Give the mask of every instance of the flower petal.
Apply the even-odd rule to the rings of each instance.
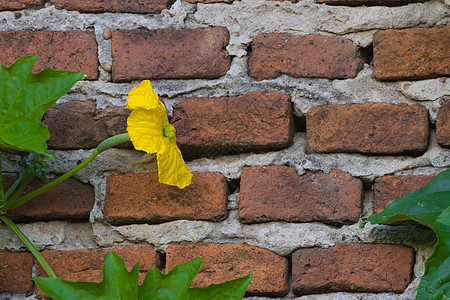
[[[166,124],[168,124],[168,121],[165,109],[154,109],[150,110],[139,108],[132,111],[127,121],[127,130],[131,140],[135,149],[144,151],[148,153],[158,153],[163,152],[165,146],[164,142],[163,129]]]
[[[166,137],[165,142],[166,145],[163,152],[157,154],[159,182],[170,185],[177,186],[182,189],[191,184],[195,182],[195,178],[187,166],[184,161],[181,153],[176,143],[175,138],[170,140]]]
[[[135,87],[128,93],[127,106],[128,109],[135,109],[139,108],[150,109],[154,109],[160,107],[164,107],[164,105],[159,99],[158,95],[153,90],[151,82],[148,80],[143,80],[139,85]]]

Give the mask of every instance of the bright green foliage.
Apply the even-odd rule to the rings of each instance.
[[[196,258],[184,264],[177,266],[167,274],[163,274],[154,266],[149,271],[143,283],[139,288],[139,300],[202,300],[206,299],[211,300],[242,300],[246,290],[252,278],[251,274],[237,279],[219,284],[212,284],[205,288],[189,288],[192,281],[199,271],[203,258]]]
[[[189,288],[192,281],[200,269],[202,258],[198,258],[176,267],[166,275],[162,274],[154,265],[150,270],[141,286],[138,285],[139,279],[139,262],[134,266],[131,272],[127,271],[124,261],[113,251],[108,255],[102,270],[103,274],[103,281],[99,283],[81,282],[72,282],[61,279],[47,278],[36,278],[34,280],[45,294],[57,300],[62,300],[75,299],[79,300],[110,299],[133,300],[137,299],[139,294],[139,300],[153,299],[179,300],[227,300],[242,299],[252,276],[250,275],[220,284],[215,284],[211,285],[206,288]]]
[[[39,278],[33,279],[45,294],[57,300],[69,300],[73,299],[82,300],[91,300],[95,299],[102,300],[118,300],[137,299],[140,262],[137,263],[129,273],[125,266],[124,260],[118,256],[114,251],[109,253],[102,268],[103,280],[99,283],[77,281],[73,282],[57,278]]]
[[[62,96],[68,92],[77,81],[87,77],[82,73],[66,71],[58,71],[48,68],[37,74],[32,73],[33,66],[39,56],[35,55],[19,59],[8,68],[0,63],[0,147],[7,147],[19,150],[40,153],[52,158],[51,154],[47,150],[46,142],[50,136],[47,127],[40,122],[45,112]]]
[[[437,239],[433,252],[425,263],[425,272],[422,278],[417,291],[416,299],[441,299],[450,298],[450,169],[442,172],[434,179],[422,188],[403,197],[393,201],[380,213],[369,216],[368,221],[374,224],[408,220],[413,220],[430,228],[435,232]]]

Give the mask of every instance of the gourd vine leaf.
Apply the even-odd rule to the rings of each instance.
[[[144,300],[150,299],[155,300],[202,300],[206,299],[211,300],[242,300],[248,285],[251,280],[252,274],[237,279],[218,284],[213,284],[205,288],[189,288],[192,281],[198,272],[203,258],[196,258],[184,264],[177,266],[166,275],[161,273],[154,265],[149,271],[142,285],[139,287],[139,271],[140,263],[137,263],[129,273],[125,266],[124,260],[118,256],[115,252],[111,251],[108,255],[102,269],[103,275],[103,279],[100,283],[84,282],[79,281],[73,282],[57,278],[48,278],[42,277],[33,279],[45,294],[57,300],[67,300],[71,299],[84,300],[93,300],[97,299],[104,300],[137,300],[135,299]]]
[[[102,269],[103,279],[100,283],[79,281],[73,282],[57,278],[46,278],[42,277],[33,279],[45,294],[57,300],[67,300],[71,299],[86,300],[92,300],[96,299],[101,300],[136,300],[138,295],[138,288],[140,261],[135,265],[130,272],[128,272],[123,259],[118,256],[115,252],[111,251],[108,255]]]
[[[202,300],[206,299],[211,300],[242,300],[246,290],[252,278],[252,274],[219,284],[212,284],[205,288],[189,288],[192,281],[199,271],[203,258],[201,257],[189,261],[176,267],[166,274],[161,273],[154,265],[147,274],[143,283],[139,288],[139,300]]]
[[[35,152],[53,158],[47,150],[46,142],[50,137],[47,126],[41,124],[41,120],[44,114],[58,99],[69,91],[76,82],[86,77],[84,73],[65,71],[58,71],[48,68],[36,74],[32,73],[32,69],[38,57],[37,55],[33,55],[18,60],[7,68],[0,62],[0,147],[7,147],[23,151]]]
[[[437,241],[434,247],[434,251],[425,262],[425,271],[417,289],[416,300],[429,299],[441,299],[450,298],[450,169],[439,173],[438,176],[422,188],[416,191],[410,193],[401,198],[392,201],[382,212],[370,215],[368,221],[374,224],[387,223],[399,221],[412,220],[424,225],[433,230],[437,237]]]

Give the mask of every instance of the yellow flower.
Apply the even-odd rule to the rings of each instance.
[[[144,80],[129,92],[127,101],[128,103],[127,108],[133,110],[127,121],[127,130],[131,140],[136,150],[141,150],[150,153],[156,153],[157,157],[159,182],[170,185],[178,186],[181,189],[195,182],[195,178],[190,171],[184,161],[181,153],[176,143],[175,130],[174,126],[169,124],[165,106],[159,99],[157,94],[153,92],[152,85],[149,80]]]

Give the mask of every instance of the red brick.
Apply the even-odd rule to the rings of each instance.
[[[82,183],[74,179],[70,178],[53,188],[34,198],[22,205],[14,209],[8,211],[8,215],[12,220],[20,222],[25,221],[43,221],[67,219],[84,220],[88,220],[95,201],[94,188],[89,184]],[[24,195],[29,193],[44,185],[40,180],[36,179],[24,190]],[[8,187],[15,181],[17,177],[9,176],[5,176],[5,186]]]
[[[112,136],[126,132],[127,121],[130,111],[123,107],[117,107],[102,109],[96,109],[96,105],[95,101],[74,101],[65,103],[53,105],[44,116],[43,120],[43,124],[47,125],[51,136],[47,143],[50,149],[68,149],[95,148],[104,140]]]
[[[269,93],[249,92],[242,96],[235,97],[213,98],[182,99],[174,107],[172,122],[177,131],[177,141],[185,157],[211,156],[225,154],[237,154],[244,151],[260,151],[280,149],[285,148],[292,144],[293,136],[293,122],[292,109],[289,96],[285,95]]]
[[[275,78],[283,74],[289,75],[293,77],[310,77],[329,78],[333,79],[338,78],[354,78],[363,67],[363,62],[357,46],[347,39],[320,35],[297,36],[285,33],[280,34],[276,33],[269,34],[260,34],[256,36],[251,45],[252,49],[250,53],[248,64],[248,71],[249,75],[259,80]]]
[[[106,1],[92,0],[51,0],[50,2],[58,9],[75,10],[81,12],[91,12],[95,13],[110,12],[133,13],[158,13],[165,9],[170,8],[172,0],[148,0],[144,1],[136,0],[130,0],[126,1],[120,0],[110,0]]]
[[[375,34],[373,39],[374,51],[374,65],[375,77],[382,80],[423,79],[450,75],[450,53],[449,49],[450,41],[450,26],[441,26],[432,28],[413,28],[401,30],[388,30],[380,31]]]
[[[26,56],[38,54],[39,57],[33,69],[35,73],[49,67],[59,70],[66,70],[86,73],[90,79],[98,79],[98,61],[97,44],[95,36],[93,32],[81,31],[67,31],[55,32],[43,30],[44,31],[16,31],[0,32],[0,44],[4,45],[0,54],[0,60],[4,65],[9,66],[18,59]]]
[[[198,28],[194,29],[184,29],[134,30],[112,31],[112,45],[113,67],[112,71],[113,81],[117,82],[141,79],[178,79],[201,78],[217,78],[226,74],[230,67],[231,59],[225,48],[228,44],[230,34],[226,28]]]
[[[0,251],[0,265],[8,267],[0,268],[0,293],[28,293],[32,292],[34,284],[31,279],[32,275],[33,257],[31,253],[15,253],[7,251]]]
[[[389,6],[404,5],[410,3],[419,2],[423,2],[426,0],[316,0],[317,3],[325,3],[331,5],[338,5],[359,6],[363,6],[361,5],[369,6],[374,5],[379,6],[383,5],[384,6]]]
[[[0,11],[9,10],[13,10],[32,9],[43,8],[44,6],[44,0],[3,0],[0,4]]]
[[[338,225],[356,223],[359,219],[361,211],[363,187],[361,180],[354,178],[347,173],[337,170],[333,170],[328,174],[320,172],[316,173],[309,172],[299,177],[294,168],[283,166],[268,166],[266,167],[256,167],[244,168],[241,179],[239,205],[239,220],[244,223],[253,223],[273,221],[304,222],[318,221]]]
[[[363,104],[329,105],[313,108],[308,111],[306,120],[308,145],[312,151],[325,153],[336,152],[352,152],[368,154],[417,154],[427,150],[429,126],[427,109],[419,105],[379,103],[365,103]]]
[[[247,275],[251,273],[253,274],[252,280],[247,290],[248,295],[283,296],[289,292],[289,285],[288,262],[286,258],[277,255],[265,249],[260,248],[244,244],[182,244],[176,245],[170,244],[167,249],[166,258],[166,270],[170,271],[177,265],[181,264],[198,257],[204,257],[199,273],[192,282],[192,287],[205,287],[213,283],[219,283]]]
[[[313,248],[297,250],[292,254],[292,274],[293,278],[292,285],[295,294],[298,295],[346,291],[351,292],[402,292],[407,287],[411,280],[414,261],[414,250],[405,246],[374,244],[338,244],[327,249]]]
[[[113,175],[108,178],[104,211],[105,218],[112,224],[149,223],[156,223],[181,219],[217,221],[223,220],[227,215],[227,185],[224,176],[219,173],[193,173],[197,179],[195,183],[182,190],[176,187],[162,184],[158,182],[158,176],[155,172],[146,174],[127,174]]]
[[[154,265],[161,269],[162,265],[162,261],[159,253],[157,253],[152,245],[137,246],[137,245],[114,247],[107,250],[98,249],[87,249],[62,251],[58,250],[47,250],[42,252],[43,256],[58,277],[70,281],[78,281],[100,282],[102,279],[102,268],[105,260],[110,251],[116,252],[120,257],[124,259],[126,266],[129,272],[135,264],[140,260],[140,282],[142,283],[144,277],[148,270]],[[38,276],[47,277],[41,266],[37,263],[38,267]],[[38,287],[36,293],[39,298],[45,296]]]
[[[441,106],[437,114],[436,127],[437,142],[438,142],[440,146],[450,148],[450,96],[446,96],[441,99]]]
[[[381,212],[392,200],[400,198],[413,191],[420,189],[430,181],[436,177],[436,175],[403,175],[399,176],[386,176],[375,179],[374,190],[374,213]]]

